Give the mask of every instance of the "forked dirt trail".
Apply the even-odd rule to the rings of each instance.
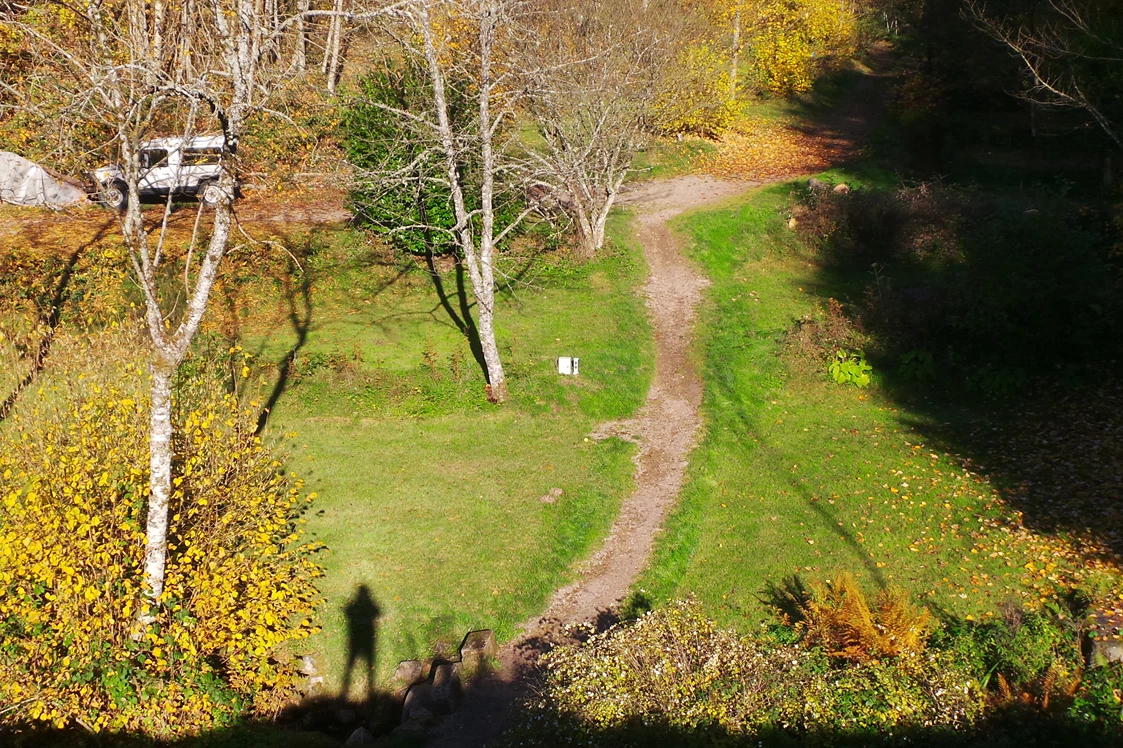
[[[686,210],[708,205],[750,188],[754,183],[727,182],[704,176],[686,176],[642,185],[627,193],[623,202],[637,210],[637,234],[651,273],[644,290],[656,344],[655,375],[643,407],[635,419],[600,425],[591,436],[597,439],[618,436],[638,442],[634,493],[624,502],[613,527],[600,550],[583,565],[577,582],[558,590],[546,612],[531,629],[601,620],[617,607],[647,563],[666,514],[675,501],[682,485],[688,456],[701,423],[699,411],[703,384],[690,355],[696,306],[708,281],[696,272],[682,254],[680,244],[666,222]]]
[[[506,712],[512,701],[527,694],[538,658],[553,646],[570,640],[567,628],[580,624],[605,625],[649,560],[655,539],[682,486],[688,455],[695,443],[700,421],[702,382],[690,354],[696,307],[707,281],[691,267],[667,221],[686,210],[713,204],[759,183],[731,182],[703,176],[687,176],[638,186],[627,193],[622,202],[637,211],[637,231],[650,271],[645,293],[656,344],[655,375],[643,407],[635,419],[603,424],[592,433],[592,438],[620,437],[638,442],[634,492],[625,501],[603,546],[580,567],[578,580],[556,592],[544,615],[523,624],[523,634],[501,650],[499,671],[472,689],[463,707],[438,727],[432,746],[464,748],[482,746],[502,734],[506,726]]]

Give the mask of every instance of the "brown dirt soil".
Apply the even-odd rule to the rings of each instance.
[[[119,241],[120,233],[116,213],[91,202],[70,208],[56,211],[44,208],[27,208],[0,204],[0,249],[31,245],[58,246],[64,251],[72,251],[75,246],[86,245],[96,238],[107,241]],[[337,191],[323,190],[312,192],[273,192],[247,188],[245,196],[235,202],[235,212],[239,225],[252,236],[347,223],[351,216],[344,203],[344,193]],[[190,237],[200,205],[190,200],[174,204],[169,221],[169,238],[173,241],[184,241]],[[159,204],[145,206],[145,219],[151,230],[158,228],[163,217],[164,206]]]

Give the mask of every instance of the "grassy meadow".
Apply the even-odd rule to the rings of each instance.
[[[553,590],[570,578],[570,569],[606,532],[631,484],[633,446],[617,440],[595,442],[585,437],[600,420],[627,417],[642,404],[652,369],[652,349],[639,288],[646,274],[640,248],[630,240],[627,214],[612,219],[612,248],[594,263],[575,265],[564,251],[524,248],[505,259],[506,280],[496,318],[513,400],[500,408],[488,405],[483,396],[482,373],[460,328],[465,315],[451,263],[436,260],[443,298],[424,262],[395,255],[350,229],[313,230],[288,225],[255,235],[278,243],[237,248],[229,258],[185,374],[226,371],[249,407],[271,406],[262,437],[282,445],[287,465],[317,497],[306,519],[307,538],[323,543],[322,631],[297,654],[314,653],[329,692],[337,692],[347,661],[347,605],[365,585],[377,608],[376,681],[387,682],[399,660],[429,656],[440,646],[454,647],[472,629],[490,628],[506,639],[520,622],[541,610]],[[14,345],[54,326],[51,350],[33,387],[48,387],[145,350],[130,318],[129,304],[140,304],[110,233],[95,235],[101,210],[76,218],[96,239],[82,242],[82,232],[44,220],[32,252],[10,243],[4,252],[14,312],[6,318],[4,385],[6,395],[28,366]],[[581,377],[564,380],[555,373],[558,354],[581,357]],[[556,487],[563,492],[556,500],[542,501]]]
[[[869,588],[902,587],[940,616],[977,618],[995,615],[1005,602],[1059,605],[1073,585],[1106,596],[1119,589],[1118,514],[1111,502],[1111,471],[1092,476],[1081,466],[1091,497],[1082,506],[1084,526],[1046,520],[1047,510],[1077,492],[1072,471],[1100,435],[1096,423],[1073,403],[1065,414],[1053,413],[1050,427],[1073,437],[1069,447],[1037,445],[1041,413],[1056,401],[1099,402],[1100,395],[1074,386],[1023,390],[991,398],[904,383],[890,356],[871,357],[874,382],[866,389],[830,380],[826,360],[800,351],[798,331],[803,324],[827,321],[828,298],[855,310],[876,280],[866,261],[827,262],[805,233],[788,227],[788,220],[806,192],[805,181],[758,189],[728,207],[676,219],[690,253],[711,280],[699,325],[699,354],[703,371],[705,435],[692,457],[681,501],[634,596],[641,603],[695,596],[721,623],[743,628],[775,619],[770,603],[778,589],[851,572]],[[822,177],[863,187],[855,173],[833,172]],[[910,283],[904,266],[889,269],[902,286]],[[863,186],[871,192],[893,186],[875,178]],[[1026,489],[1030,477],[1039,479],[1037,491]]]
[[[379,607],[377,670],[385,679],[400,660],[428,656],[439,643],[454,648],[469,630],[492,627],[502,639],[514,634],[516,625],[542,608],[554,589],[567,578],[570,564],[584,557],[605,534],[631,484],[633,446],[617,440],[600,443],[585,438],[597,421],[628,416],[642,404],[651,371],[651,348],[638,287],[645,273],[638,247],[626,241],[626,216],[615,219],[613,252],[599,261],[579,268],[563,262],[514,285],[496,316],[514,401],[498,409],[484,402],[480,373],[461,334],[444,318],[427,279],[377,295],[354,292],[373,279],[339,273],[316,291],[328,298],[322,324],[314,323],[297,357],[296,371],[310,368],[279,401],[266,433],[294,434],[293,465],[320,496],[308,524],[310,536],[325,543],[324,634],[313,643],[334,679],[346,662],[346,604],[360,584],[369,587]],[[258,345],[267,355],[296,342],[292,330],[274,329],[259,339],[247,331],[247,345]],[[581,357],[581,378],[562,381],[555,372],[556,355]],[[565,492],[554,504],[542,501],[554,487]]]

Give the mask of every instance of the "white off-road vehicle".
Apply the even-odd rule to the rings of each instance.
[[[220,134],[188,138],[176,137],[162,138],[144,142],[140,145],[140,163],[141,175],[139,189],[141,199],[164,198],[171,196],[197,196],[203,203],[213,205],[235,196],[225,194],[219,183],[224,161],[223,138]],[[117,164],[97,168],[89,176],[88,187],[94,198],[109,207],[120,210],[126,206],[128,193],[124,172]]]

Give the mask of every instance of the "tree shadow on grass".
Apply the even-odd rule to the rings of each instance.
[[[994,193],[936,185],[861,194],[809,197],[801,215],[809,235],[824,236],[822,226],[834,226],[827,239],[809,239],[818,246],[818,277],[811,289],[823,299],[836,294],[865,341],[865,353],[878,375],[880,392],[904,412],[900,424],[957,456],[960,464],[996,488],[1003,504],[1018,513],[1015,524],[1064,542],[1072,561],[1118,571],[1123,565],[1123,402],[1117,371],[1123,352],[1123,336],[1117,321],[1123,314],[1123,290],[1109,235],[1093,222],[1097,206],[1074,202],[1049,189]],[[882,270],[875,284],[866,271],[873,263]]]
[[[288,318],[296,337],[296,341],[280,358],[277,363],[277,378],[259,415],[255,432],[258,436],[264,431],[274,409],[286,390],[296,362],[297,356],[306,343],[311,324],[313,308],[311,294],[311,279],[309,273],[300,272],[298,282],[294,284],[295,263],[290,261],[289,272],[282,280],[288,309]]]
[[[437,294],[439,307],[443,309],[457,330],[467,339],[471,353],[483,375],[485,382],[489,382],[487,366],[478,330],[472,314],[473,303],[469,299],[466,284],[464,262],[457,256],[453,256],[455,275],[455,308],[452,299],[445,288],[442,275],[436,264],[436,256],[430,246],[425,253],[425,261],[429,277]]]
[[[57,329],[62,320],[62,314],[71,280],[79,259],[85,251],[99,242],[117,222],[116,216],[112,216],[104,221],[90,239],[75,249],[69,256],[54,286],[54,290],[45,306],[40,304],[39,323],[45,330],[41,338],[33,344],[32,349],[27,355],[30,359],[30,368],[0,403],[0,423],[8,417],[23,392],[32,385],[40,373],[45,369]],[[45,298],[46,294],[40,295]]]
[[[282,268],[252,268],[252,272],[238,274],[237,270],[228,268],[229,275],[223,277],[221,286],[228,319],[224,333],[228,347],[240,344],[242,336],[239,321],[247,307],[242,298],[243,285],[269,277],[281,287],[286,310],[285,315],[295,337],[293,344],[279,356],[276,363],[276,376],[257,420],[256,432],[259,436],[265,431],[274,411],[293,383],[298,370],[298,359],[314,330],[317,307],[315,295],[316,273],[309,265],[318,251],[318,235],[281,237],[289,255]],[[362,267],[376,266],[389,271],[364,299],[373,300],[394,286],[410,272],[409,265],[365,260]],[[239,382],[236,362],[232,358],[228,385],[231,392],[242,392],[249,382]],[[267,342],[265,337],[254,354],[255,359],[260,356]]]

